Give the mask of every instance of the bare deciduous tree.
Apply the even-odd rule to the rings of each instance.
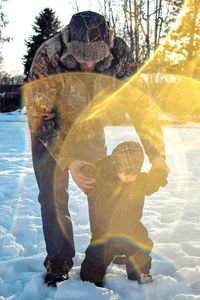
[[[8,0],[0,0],[0,72],[1,74],[6,73],[3,70],[3,60],[2,51],[2,47],[5,42],[9,42],[10,40],[10,38],[5,36],[3,33],[3,29],[4,29],[8,22],[8,21],[5,14],[4,15],[3,7],[3,3],[7,1]]]

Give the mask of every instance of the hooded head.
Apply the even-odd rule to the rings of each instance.
[[[128,141],[130,142],[125,142],[120,144],[113,150],[112,154],[112,158],[115,165],[119,174],[128,175],[130,174],[134,175],[138,173],[140,171],[143,164],[144,158],[144,153],[142,148],[140,144],[136,142],[132,141]]]
[[[96,63],[104,59],[110,55],[109,50],[112,46],[113,42],[111,31],[109,27],[108,23],[103,16],[95,12],[89,11],[85,11],[73,15],[71,19],[68,27],[69,33],[69,41],[67,45],[69,54],[73,55],[79,63],[88,62],[94,62]]]

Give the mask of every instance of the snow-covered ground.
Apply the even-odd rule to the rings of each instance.
[[[136,283],[127,280],[124,267],[112,265],[108,269],[106,279],[106,289],[96,288],[93,284],[81,282],[79,278],[80,265],[84,257],[84,252],[88,244],[90,237],[86,198],[71,180],[70,185],[70,209],[74,225],[74,231],[76,246],[75,266],[71,271],[69,280],[60,284],[57,289],[48,288],[43,284],[42,277],[44,273],[43,261],[45,256],[45,246],[43,238],[39,205],[37,201],[37,187],[32,166],[29,134],[26,117],[17,114],[5,115],[0,114],[0,259],[0,300],[7,299],[27,300],[78,299],[84,300],[89,299],[157,300],[200,300],[200,211],[199,207],[200,199],[200,125],[176,128],[168,127],[163,128],[168,160],[171,170],[168,186],[146,200],[143,221],[155,243],[153,254],[153,260],[152,273],[155,281],[151,284],[140,286]],[[132,127],[107,127],[105,130],[109,153],[115,145],[124,140],[136,139],[136,135]],[[144,169],[149,167],[146,160]]]

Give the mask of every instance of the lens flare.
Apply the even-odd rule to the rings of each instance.
[[[21,206],[22,208],[24,204],[24,199],[26,199],[25,192],[25,181],[27,177],[27,175],[25,171],[24,170],[28,169],[30,150],[29,146],[30,148],[29,133],[28,126],[26,126],[23,130],[23,134],[24,138],[23,142],[20,147],[20,151],[21,153],[25,153],[25,157],[23,160],[24,162],[22,168],[23,166],[23,171],[20,170],[18,176],[19,174],[18,185],[17,183],[18,189],[18,191],[16,191],[16,195],[20,195],[16,201],[15,209],[15,213],[13,215],[13,219],[11,225],[10,230],[12,233],[15,232],[15,228],[17,228],[17,223],[19,218]]]
[[[102,128],[107,125],[121,125],[133,124],[145,148],[146,153],[148,153],[149,145],[153,146],[154,154],[159,153],[164,156],[164,150],[162,133],[158,119],[162,119],[163,115],[173,116],[182,122],[188,121],[199,122],[200,118],[200,83],[199,79],[200,71],[200,1],[188,0],[183,7],[175,25],[169,33],[167,38],[145,65],[131,78],[126,83],[104,75],[91,73],[63,73],[38,80],[25,85],[24,91],[30,128],[33,134],[37,134],[38,138],[42,141],[56,161],[61,169],[66,170],[70,159],[81,157],[89,161],[88,157],[82,155],[84,149],[78,146],[81,141],[94,140],[98,137],[92,145],[91,153],[98,153],[99,142],[102,138]],[[142,241],[133,234],[128,234],[118,229],[113,232],[113,223],[116,227],[116,217],[123,208],[127,211],[131,200],[125,202],[122,196],[122,202],[117,204],[109,220],[108,230],[104,236],[92,241],[94,245],[104,244],[108,239],[124,241],[140,250],[151,252],[152,248],[146,241]],[[131,260],[137,271],[139,267],[133,254]],[[179,169],[187,171],[187,164],[183,157],[184,164]],[[173,120],[169,119],[161,122],[173,125]],[[113,198],[120,193],[116,188],[113,192]],[[59,208],[57,214],[59,223],[62,228],[62,222],[59,218]],[[159,252],[155,254],[164,257]],[[95,94],[92,100],[91,94]],[[67,236],[68,232],[63,232]],[[126,223],[126,217],[123,222]]]

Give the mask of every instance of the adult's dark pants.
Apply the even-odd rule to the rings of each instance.
[[[46,266],[48,260],[54,261],[55,260],[67,260],[70,267],[73,265],[73,258],[75,254],[75,250],[73,234],[72,223],[69,210],[68,209],[68,199],[69,201],[68,186],[69,176],[68,171],[62,171],[46,148],[40,140],[32,136],[32,157],[34,170],[39,190],[38,200],[41,206],[41,212],[44,237],[46,245],[47,255],[44,264]],[[84,141],[75,146],[77,153],[75,153],[77,159],[81,159],[86,161],[91,162],[102,157],[106,154],[105,140],[102,138],[96,138]],[[88,198],[89,214],[90,220],[91,232],[95,231],[95,222],[94,203],[93,199]]]

